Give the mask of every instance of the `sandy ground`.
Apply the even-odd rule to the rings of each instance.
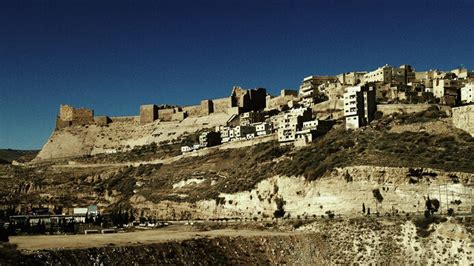
[[[205,231],[198,231],[189,227],[174,226],[166,228],[153,230],[138,231],[125,233],[103,234],[75,235],[59,235],[49,236],[45,235],[31,236],[10,236],[10,243],[18,245],[18,249],[28,251],[47,249],[71,249],[97,247],[112,245],[132,245],[156,243],[160,243],[170,241],[177,241],[195,238],[208,237],[208,238],[224,236],[238,237],[239,236],[249,237],[256,236],[276,236],[302,234],[293,232],[278,232],[255,230],[241,229],[237,230],[231,229],[224,229]]]

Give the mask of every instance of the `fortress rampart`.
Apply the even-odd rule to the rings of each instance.
[[[289,104],[288,103],[288,102],[299,99],[298,98],[298,91],[294,90],[290,90],[282,89],[279,96],[275,96],[267,95],[266,98],[266,107],[264,107],[268,110],[272,110],[275,109],[280,110]]]
[[[59,115],[56,120],[56,128],[60,129],[65,127],[77,125],[86,125],[94,123],[94,111],[90,109],[84,108],[75,108],[71,106],[67,105],[60,105],[60,111]]]
[[[190,106],[161,108],[155,106],[157,114],[152,108],[151,105],[145,105],[140,108],[140,121],[142,125],[152,122],[159,119],[161,121],[180,121],[188,117],[200,117],[215,113],[239,114],[243,112],[262,110],[266,105],[266,98],[267,94],[265,88],[249,89],[242,89],[241,87],[235,86],[232,91],[231,96],[225,98],[215,99],[210,99],[202,100],[200,104]]]
[[[94,110],[85,108],[77,108],[67,105],[61,105],[59,115],[56,121],[56,128],[59,129],[66,127],[78,125],[87,125],[94,124],[100,126],[104,126],[110,123],[124,121],[139,119],[140,124],[144,125],[158,120],[163,121],[181,121],[188,117],[201,117],[215,113],[238,114],[245,112],[254,111],[265,109],[267,101],[267,96],[266,89],[262,88],[250,89],[244,89],[234,85],[230,96],[223,98],[202,100],[199,105],[183,106],[184,107],[174,106],[159,106],[152,104],[141,105],[139,117],[118,117],[98,116],[94,117]]]

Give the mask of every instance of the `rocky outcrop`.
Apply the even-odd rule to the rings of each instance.
[[[449,173],[433,169],[362,166],[351,167],[337,168],[327,175],[314,181],[308,181],[303,177],[295,177],[277,176],[261,181],[251,190],[231,194],[221,193],[217,199],[203,200],[194,203],[169,201],[153,202],[143,197],[135,196],[131,198],[130,203],[133,208],[143,210],[146,215],[155,216],[161,219],[185,219],[246,218],[265,219],[270,220],[275,217],[275,212],[280,204],[284,211],[283,217],[318,217],[329,212],[345,216],[362,215],[363,205],[374,213],[386,214],[423,212],[425,208],[425,202],[428,197],[432,199],[441,199],[441,212],[446,213],[448,208],[453,208],[456,213],[470,212],[470,196],[474,174],[455,172]],[[376,198],[374,191],[381,195]]]
[[[452,109],[453,114],[453,125],[458,128],[463,130],[474,136],[474,105],[466,105],[468,106],[457,107]]]

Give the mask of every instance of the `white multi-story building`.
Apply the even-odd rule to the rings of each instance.
[[[313,121],[309,121],[303,122],[302,126],[302,130],[307,130],[307,129],[311,130],[312,129],[316,129],[318,125],[318,120],[311,120]]]
[[[466,79],[470,77],[474,76],[474,73],[463,67],[459,67],[459,68],[454,69],[450,71],[450,72],[454,74],[460,79]]]
[[[463,87],[461,89],[461,103],[464,104],[474,103],[474,83],[471,83],[467,84]]]
[[[255,127],[251,126],[237,126],[233,128],[229,131],[229,136],[231,140],[233,139],[237,139],[235,140],[246,138],[247,134],[250,134],[255,133]]]
[[[223,144],[224,143],[230,141],[230,134],[231,128],[227,126],[217,126],[216,129],[217,132],[220,132],[221,136],[221,140]]]
[[[366,85],[362,86],[355,86],[346,88],[346,92],[344,94],[344,114],[346,118],[346,129],[354,129],[359,128],[366,125],[372,121],[376,109],[375,96],[375,88],[371,86]]]
[[[308,121],[302,123],[301,130],[295,132],[295,141],[294,143],[296,147],[300,147],[305,146],[314,141],[317,137],[326,133],[331,129],[334,123],[334,120],[314,120]]]
[[[243,126],[247,126],[251,124],[259,122],[263,122],[265,119],[264,114],[260,112],[259,112],[249,111],[251,112],[246,112],[241,114],[240,117],[240,125]]]
[[[254,124],[257,137],[258,136],[262,136],[267,135],[272,133],[273,129],[273,127],[271,123],[269,122],[264,122],[260,123]]]
[[[280,117],[278,124],[278,141],[281,143],[286,143],[295,141],[296,137],[296,132],[302,128],[304,122],[311,120],[312,112],[311,114],[311,109],[307,108],[295,108],[297,109],[292,109],[287,113]]]
[[[281,119],[278,130],[278,141],[281,143],[289,142],[293,142],[295,140],[296,134],[300,125],[301,125],[303,121],[301,116],[289,113],[284,115]]]

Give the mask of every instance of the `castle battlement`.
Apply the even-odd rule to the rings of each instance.
[[[159,119],[161,121],[181,121],[188,117],[201,117],[216,113],[225,113],[230,115],[234,114],[238,115],[244,112],[263,110],[266,106],[266,89],[262,88],[250,89],[244,89],[235,85],[229,97],[214,99],[206,99],[201,101],[199,105],[183,106],[173,106],[169,105],[159,106],[152,104],[141,105],[140,108],[139,120],[142,125],[154,122]],[[85,108],[75,108],[69,105],[61,105],[59,115],[56,121],[56,128],[59,129],[76,125],[87,125],[91,124],[102,125],[106,125],[115,121],[107,116],[98,116],[94,117],[94,110]]]

